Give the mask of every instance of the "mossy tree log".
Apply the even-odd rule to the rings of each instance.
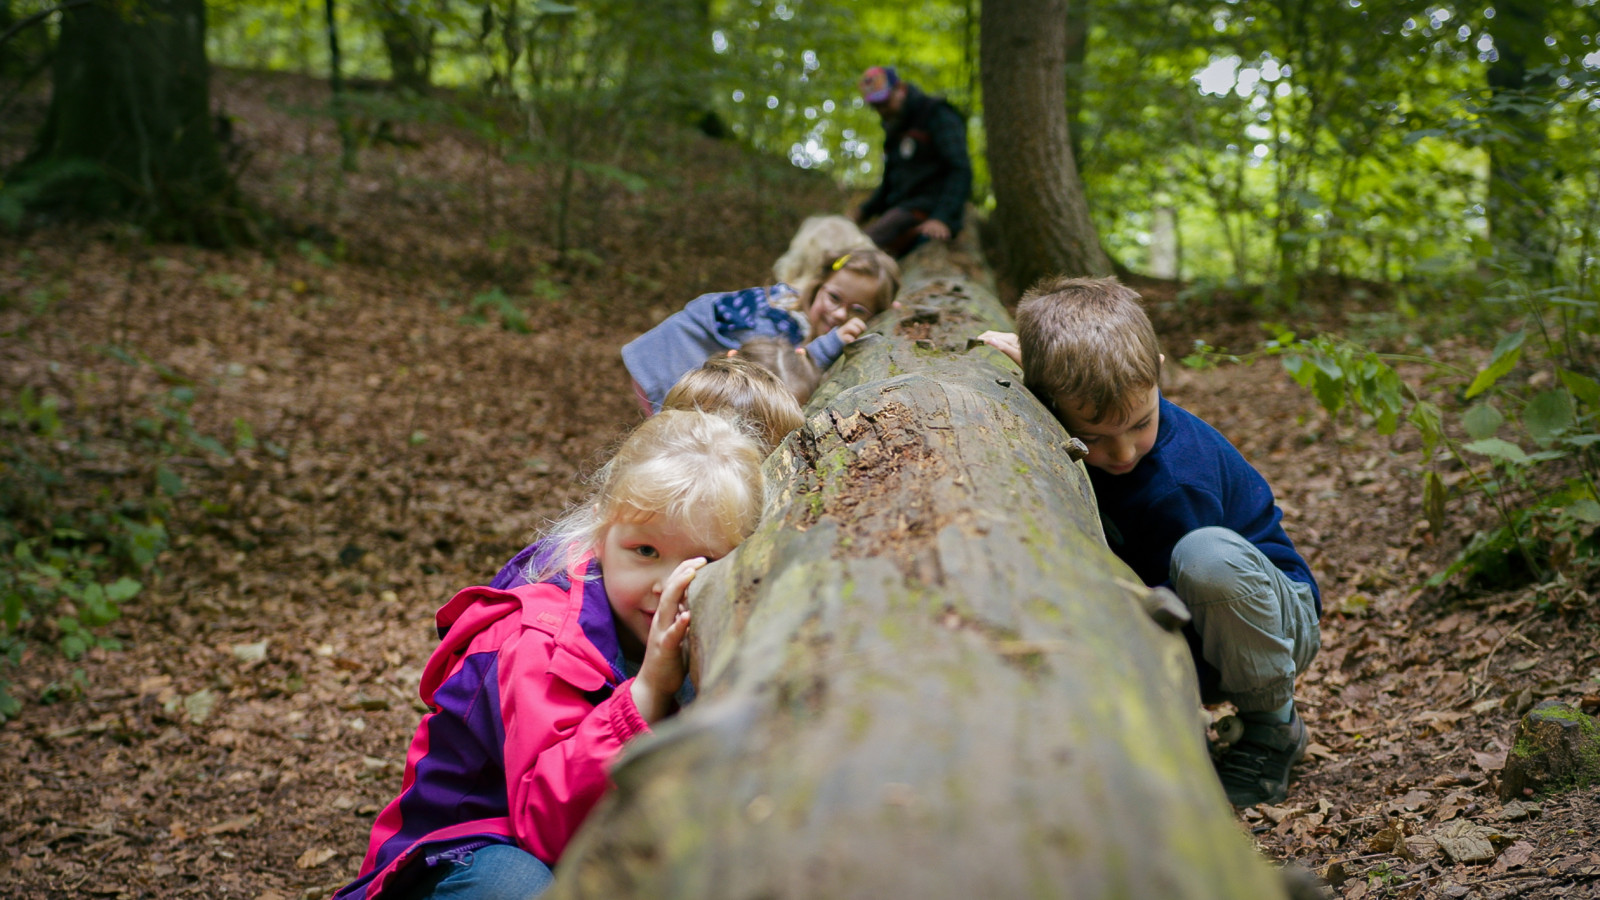
[[[1069,439],[1002,356],[967,340],[985,329],[1010,327],[1004,309],[937,248],[909,271],[903,306],[873,322],[876,335],[851,346],[809,408],[809,420],[767,463],[780,489],[759,530],[728,558],[703,570],[691,594],[700,699],[629,752],[614,772],[618,786],[597,809],[561,862],[554,896],[689,898],[880,897],[1269,898],[1284,895],[1278,880],[1241,834],[1206,758],[1190,661],[1182,639],[1155,622],[1176,598],[1144,588],[1104,544],[1085,472],[1064,451]]]

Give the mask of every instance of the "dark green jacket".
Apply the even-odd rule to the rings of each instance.
[[[971,191],[972,171],[967,149],[966,124],[962,115],[944,99],[930,96],[908,82],[907,93],[900,115],[894,119],[885,121],[884,170],[881,184],[861,207],[863,221],[894,208],[906,208],[924,211],[948,225],[954,233],[961,229],[964,207]]]

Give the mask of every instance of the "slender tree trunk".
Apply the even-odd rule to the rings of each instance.
[[[1546,133],[1550,100],[1545,94],[1551,86],[1550,76],[1533,71],[1550,54],[1544,43],[1548,24],[1545,0],[1509,0],[1495,5],[1497,14],[1492,23],[1497,59],[1488,66],[1487,81],[1492,95],[1487,118],[1498,139],[1489,142],[1490,170],[1487,202],[1491,242],[1504,263],[1548,277],[1553,273],[1556,239],[1551,217],[1555,174]]]
[[[994,296],[955,267],[940,244],[914,254],[901,309],[887,314],[837,362],[809,407],[809,421],[767,461],[779,492],[757,531],[735,553],[702,571],[691,593],[694,672],[701,698],[628,752],[613,772],[618,788],[597,808],[561,861],[552,898],[1013,898],[1275,898],[1283,891],[1239,829],[1205,753],[1192,662],[1177,628],[1177,598],[1145,588],[1105,546],[1086,474],[1063,450],[1068,436],[1023,386],[1015,367],[987,347],[968,351],[969,337],[1011,324]]]
[[[342,73],[342,60],[336,14],[336,0],[324,0],[326,34],[330,55],[330,75],[331,105],[341,143],[341,169],[346,172],[357,171],[357,156],[356,139],[347,108]]]
[[[6,180],[13,185],[30,185],[31,206],[96,215],[129,216],[147,223],[160,235],[222,244],[243,237],[245,218],[215,141],[209,98],[209,67],[205,52],[205,10],[201,0],[148,0],[135,16],[125,16],[114,3],[96,2],[71,7],[64,12],[55,56],[51,105],[32,152]]]
[[[1014,286],[1022,290],[1049,274],[1108,276],[1113,271],[1092,223],[1072,152],[1065,99],[1066,10],[1064,0],[988,0],[982,4],[980,61],[990,168],[996,202],[994,221],[1002,244],[1006,273]]]

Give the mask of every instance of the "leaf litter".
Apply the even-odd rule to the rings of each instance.
[[[0,876],[25,896],[313,898],[327,895],[357,871],[373,818],[398,788],[405,745],[418,718],[417,678],[433,642],[432,613],[455,589],[482,581],[583,490],[581,479],[638,417],[617,352],[622,344],[701,292],[760,283],[801,216],[846,205],[825,179],[764,173],[759,203],[749,189],[754,163],[729,146],[685,137],[696,163],[654,176],[665,190],[630,193],[589,185],[584,236],[600,265],[567,266],[554,249],[550,176],[490,160],[467,137],[439,130],[417,149],[367,148],[361,170],[336,192],[332,128],[285,115],[282,100],[309,90],[291,77],[221,72],[217,92],[254,154],[244,186],[309,237],[266,252],[154,247],[130,282],[128,253],[90,229],[44,231],[24,240],[0,237],[0,292],[13,296],[43,279],[59,298],[47,317],[0,309],[3,331],[30,335],[0,347],[5,383],[52,391],[80,405],[83,439],[108,452],[72,463],[85,483],[122,484],[140,464],[102,439],[123,398],[150,395],[172,376],[195,383],[194,425],[228,452],[185,459],[173,474],[202,502],[180,505],[160,574],[112,626],[123,651],[92,650],[76,663],[33,650],[24,658],[18,687],[35,698],[84,669],[86,687],[62,703],[32,703],[0,732]],[[1532,590],[1481,597],[1410,589],[1444,566],[1477,524],[1471,511],[1423,509],[1418,446],[1329,418],[1272,363],[1246,368],[1169,371],[1163,391],[1224,431],[1275,485],[1290,532],[1320,578],[1326,604],[1323,650],[1297,692],[1314,743],[1284,804],[1240,814],[1263,853],[1323,875],[1339,898],[1600,897],[1600,788],[1501,805],[1495,791],[1518,716],[1547,696],[1597,706],[1600,675],[1593,607],[1546,613]],[[1247,344],[1255,339],[1248,303],[1187,308],[1170,285],[1140,282],[1166,346]],[[470,322],[472,298],[497,289],[528,304],[530,333]],[[163,366],[118,369],[93,349],[113,339]],[[476,188],[489,164],[497,193],[484,205]]]

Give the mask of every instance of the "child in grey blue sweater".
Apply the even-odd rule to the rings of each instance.
[[[622,356],[646,415],[659,411],[666,394],[682,375],[704,363],[710,357],[738,349],[743,342],[754,337],[779,337],[802,349],[818,369],[826,369],[865,329],[865,320],[889,308],[899,287],[899,267],[891,257],[877,249],[856,249],[828,255],[822,265],[796,288],[783,284],[702,295],[649,331],[622,347]]]

